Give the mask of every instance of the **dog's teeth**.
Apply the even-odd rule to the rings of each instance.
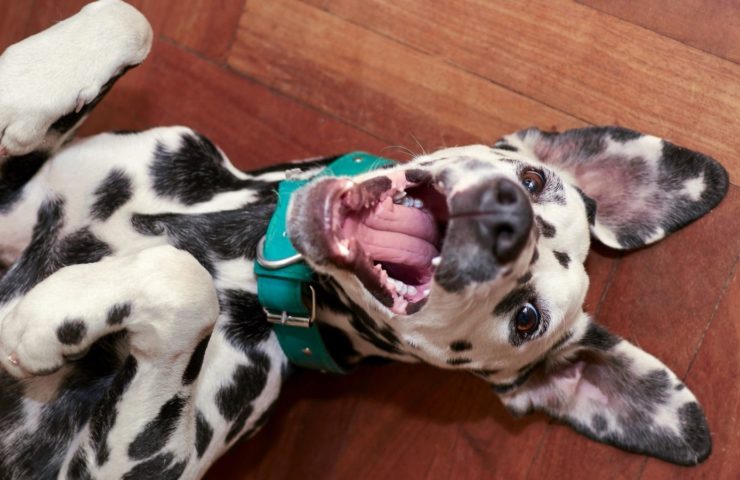
[[[413,286],[408,286],[407,293],[409,296],[413,296],[417,294],[417,289]]]
[[[345,239],[341,240],[337,240],[337,246],[339,251],[341,255],[345,257],[349,256],[350,252],[349,245],[349,240]]]
[[[436,267],[439,266],[439,265],[441,261],[441,257],[439,256],[435,257],[434,257],[431,262],[432,266]]]
[[[426,289],[423,291],[423,295],[424,297],[428,297],[430,293],[430,289]]]
[[[400,191],[393,195],[393,203],[398,204],[402,203],[403,199],[406,195],[406,191]]]
[[[413,207],[414,203],[414,199],[411,197],[407,197],[404,197],[403,202],[404,206],[409,207]]]
[[[424,205],[422,200],[418,199],[414,199],[414,207],[418,209],[422,208],[423,206]]]

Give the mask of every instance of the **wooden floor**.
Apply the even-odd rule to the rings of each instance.
[[[740,2],[723,0],[566,0],[429,2],[425,0],[247,0],[135,0],[153,24],[157,40],[147,63],[128,74],[95,112],[83,132],[187,123],[215,139],[239,167],[249,168],[295,158],[362,149],[402,159],[406,148],[416,152],[472,142],[488,142],[512,131],[532,125],[562,129],[590,124],[616,124],[655,134],[718,158],[730,172],[733,185],[725,201],[710,215],[652,248],[623,256],[600,248],[587,261],[592,280],[587,309],[614,331],[664,360],[694,390],[706,410],[714,437],[714,454],[697,468],[682,468],[594,443],[537,414],[520,421],[511,419],[485,384],[471,377],[419,366],[364,367],[344,378],[304,372],[288,384],[272,421],[251,441],[237,446],[213,467],[208,479],[402,479],[681,478],[740,479],[740,146]],[[0,48],[72,14],[83,2],[76,0],[0,0]]]

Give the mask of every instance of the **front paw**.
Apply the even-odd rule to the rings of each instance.
[[[108,0],[102,0],[88,5],[75,15],[6,49],[0,57],[0,157],[24,155],[37,148],[48,149],[56,147],[60,140],[59,135],[67,133],[85,114],[84,107],[93,106],[98,96],[104,94],[115,79],[127,69],[142,62],[151,48],[152,30],[146,19],[133,7],[123,2]]]
[[[90,328],[84,318],[78,317],[55,318],[37,308],[24,308],[20,304],[3,322],[0,332],[0,361],[7,371],[18,378],[33,376],[47,375],[60,369],[66,362],[80,358],[87,350],[92,342],[89,334]]]

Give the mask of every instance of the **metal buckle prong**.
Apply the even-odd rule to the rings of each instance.
[[[267,319],[270,323],[308,328],[311,327],[316,317],[316,294],[313,286],[309,285],[308,287],[311,293],[311,304],[309,316],[294,316],[285,311],[278,313],[269,310],[263,307],[263,310],[267,317]]]

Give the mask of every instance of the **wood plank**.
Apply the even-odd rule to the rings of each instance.
[[[328,10],[335,15],[452,64],[536,100],[594,124],[618,124],[671,139],[680,144],[713,155],[729,168],[734,184],[740,184],[740,143],[736,140],[740,126],[740,65],[707,54],[606,14],[568,0],[529,0],[525,2],[492,2],[481,0],[454,2],[437,2],[432,9],[425,0],[396,1],[390,0],[330,0]],[[282,82],[285,70],[280,62],[266,59],[271,67],[259,69],[276,85],[288,92],[295,91]],[[447,83],[448,94],[465,95],[461,84]],[[399,60],[384,54],[379,61],[394,63]],[[519,126],[538,122],[535,117],[522,121]],[[506,104],[487,104],[494,108],[508,109]],[[282,42],[283,35],[277,34],[273,41]],[[427,72],[410,65],[414,72]],[[242,66],[246,72],[257,70]],[[321,104],[317,97],[312,104]],[[326,63],[334,62],[330,55]]]
[[[177,43],[196,51],[209,58],[220,62],[224,60],[234,36],[244,4],[244,0],[179,0],[171,3],[162,31],[164,35],[172,39]]]
[[[629,254],[620,259],[614,280],[607,292],[598,317],[599,322],[662,360],[681,378],[685,375],[691,361],[699,348],[706,349],[701,343],[706,326],[715,315],[715,309],[723,296],[724,288],[740,254],[740,188],[732,186],[727,198],[711,214],[652,247]],[[539,455],[535,459],[528,478],[545,478],[549,472],[566,472],[573,478],[638,478],[646,457],[626,453],[601,444],[585,441],[568,427],[556,424],[549,427]],[[718,400],[713,385],[726,385],[726,372],[716,367],[733,361],[736,350],[720,350],[712,355],[723,355],[727,360],[713,362],[714,370],[706,368],[688,384],[701,403],[712,405]],[[721,418],[711,423],[715,435],[723,439],[736,435],[737,425],[730,421],[723,423]],[[716,464],[709,471],[737,468],[737,461],[722,455],[708,459],[707,465]],[[730,408],[736,408],[738,395],[729,386],[727,392]],[[740,316],[730,310],[728,321],[738,322]],[[740,369],[736,360],[729,372]],[[726,478],[711,475],[701,478]]]
[[[289,0],[248,2],[228,61],[233,68],[289,95],[358,126],[392,143],[402,144],[418,151],[414,137],[429,151],[444,146],[491,140],[524,126],[538,124],[546,128],[565,128],[584,124],[580,121],[470,74],[462,72],[446,63],[345,21],[309,5]]]
[[[33,10],[33,2],[19,2],[15,0],[0,0],[0,53],[9,46],[23,39],[26,35],[26,30],[29,19]]]
[[[650,459],[641,478],[653,480],[670,478],[693,479],[726,479],[737,478],[739,470],[737,453],[740,449],[740,376],[740,271],[737,266],[702,346],[686,380],[687,385],[695,392],[699,392],[699,397],[707,415],[713,440],[713,453],[705,463],[690,470]]]
[[[740,63],[740,3],[735,0],[654,0],[638,3],[632,0],[575,0],[580,3],[621,18],[715,55]]]
[[[363,367],[349,376],[322,375],[315,372],[304,372],[289,381],[274,417],[252,441],[238,445],[213,467],[206,478],[267,479],[318,478],[323,480],[396,478],[433,480],[450,478],[481,479],[495,478],[522,479],[531,460],[529,453],[536,450],[546,423],[543,416],[536,415],[520,420],[512,419],[485,384],[472,376],[413,365],[391,365],[383,367]]]

